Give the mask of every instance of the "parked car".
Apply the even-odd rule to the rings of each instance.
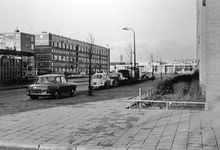
[[[38,77],[34,83],[34,84],[28,86],[26,93],[26,95],[30,96],[31,99],[37,99],[41,96],[49,96],[53,98],[58,99],[61,95],[68,94],[71,96],[72,96],[75,94],[76,90],[76,84],[72,82],[68,82],[64,75],[56,74],[50,74],[46,75],[38,76]]]
[[[109,76],[111,80],[111,85],[114,86],[124,85],[125,83],[125,79],[122,74],[123,73],[110,73]]]
[[[148,72],[147,75],[149,80],[154,80],[155,79],[155,75],[152,75],[152,72]]]
[[[35,80],[37,76],[36,76],[32,73],[28,73],[24,75],[23,78],[27,80],[31,80],[29,81],[34,80]]]
[[[93,89],[97,89],[104,88],[104,89],[110,87],[111,85],[110,79],[108,75],[105,73],[97,73],[92,76],[92,80],[91,85]]]
[[[87,77],[87,76],[86,72],[80,72],[80,75],[83,77]]]

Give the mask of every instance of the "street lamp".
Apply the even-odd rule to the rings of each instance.
[[[136,69],[136,54],[135,41],[135,33],[133,29],[128,27],[124,27],[123,30],[132,30],[133,31],[134,39],[134,77],[136,81],[136,71],[135,73]]]

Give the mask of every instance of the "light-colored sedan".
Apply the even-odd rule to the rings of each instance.
[[[93,89],[98,89],[103,88],[105,89],[111,86],[111,82],[109,81],[111,81],[109,77],[106,73],[97,73],[92,76],[92,80],[91,85]]]

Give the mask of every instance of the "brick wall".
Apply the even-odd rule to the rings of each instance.
[[[205,14],[203,17],[203,41],[204,43],[202,51],[204,54],[202,57],[202,63],[204,64],[202,74],[204,74],[205,80],[205,88],[206,92],[207,108],[210,110],[220,110],[220,0],[206,0],[206,4],[205,8],[203,12]]]

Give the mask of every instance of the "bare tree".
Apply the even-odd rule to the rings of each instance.
[[[152,78],[154,75],[154,69],[153,60],[154,62],[153,57],[153,52],[151,52],[150,55],[150,60],[152,67]]]
[[[132,49],[131,44],[129,44],[126,50],[126,52],[128,59],[132,65]]]
[[[130,85],[132,85],[132,49],[131,44],[129,44],[126,50],[127,55],[130,62],[131,67],[130,72],[130,78],[131,82],[130,80]],[[134,73],[135,73],[135,72],[134,71]]]
[[[95,37],[94,36],[90,31],[89,36],[87,40],[89,48],[89,84],[88,91],[88,95],[92,95],[92,91],[91,80],[91,73],[92,75],[91,64],[92,54],[93,52],[95,47],[94,42],[95,44]]]

